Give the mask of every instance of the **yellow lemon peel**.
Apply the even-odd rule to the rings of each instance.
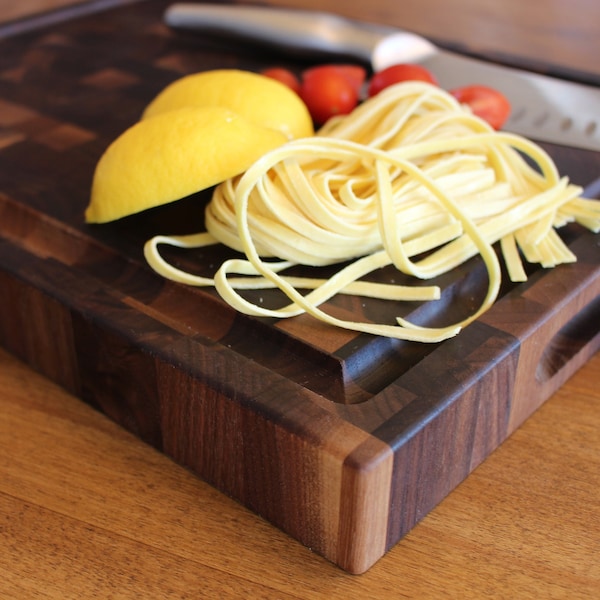
[[[85,212],[85,218],[88,223],[105,223],[154,207],[172,202],[217,184],[244,171],[263,154],[285,143],[287,139],[283,133],[257,124],[222,106],[180,108],[139,121],[119,136],[106,150],[97,164],[93,179],[90,203]]]
[[[281,131],[290,140],[314,135],[313,123],[306,105],[294,91],[278,81],[257,73],[234,69],[219,69],[192,74],[178,79],[163,89],[147,107],[142,116],[146,118],[184,106],[223,106],[264,127]]]

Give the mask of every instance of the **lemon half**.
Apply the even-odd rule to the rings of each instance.
[[[85,213],[87,223],[106,223],[154,207],[172,202],[219,183],[244,171],[263,154],[285,143],[288,138],[280,131],[264,127],[223,106],[191,107],[187,106],[143,119],[125,131],[107,149],[98,162],[93,178],[90,202]]]

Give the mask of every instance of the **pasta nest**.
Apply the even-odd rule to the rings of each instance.
[[[582,189],[560,176],[553,161],[541,147],[523,137],[494,130],[444,90],[424,82],[398,83],[366,101],[349,115],[331,119],[312,137],[293,140],[263,155],[246,172],[217,186],[205,214],[206,232],[190,236],[157,236],[146,243],[145,252],[149,264],[162,276],[191,285],[213,285],[229,304],[246,314],[283,318],[306,312],[327,323],[352,330],[423,342],[437,342],[452,336],[488,309],[497,297],[501,281],[499,258],[492,246],[498,242],[511,281],[525,281],[526,275],[522,260],[548,267],[577,260],[555,230],[573,220],[597,232],[600,228],[600,202],[581,198]],[[488,272],[488,289],[481,306],[463,321],[439,328],[420,327],[399,318],[395,324],[340,320],[325,312],[320,306],[338,292],[396,300],[432,300],[441,297],[438,286],[402,286],[366,282],[362,278],[374,270],[390,265],[423,281],[451,270],[479,253]],[[173,267],[158,252],[159,244],[192,247],[221,243],[244,254],[245,258],[226,260],[212,278],[197,277]],[[242,289],[274,288],[282,290],[291,302],[283,308],[271,309],[251,303],[242,296]],[[295,264],[317,267],[347,262],[334,276],[326,279],[289,277],[284,272]]]

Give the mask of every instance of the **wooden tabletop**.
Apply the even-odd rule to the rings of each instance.
[[[596,355],[486,461],[366,574],[350,576],[180,467],[0,349],[0,599],[181,598],[554,598],[585,599],[595,597],[600,586],[600,409],[600,355]],[[600,9],[596,0],[546,1],[541,12],[541,3],[454,1],[452,11],[440,0],[414,0],[401,3],[372,0],[368,3],[349,2],[342,5],[350,15],[401,22],[424,33],[464,43],[476,49],[521,54],[533,60],[545,60],[561,66],[600,72],[597,60],[600,50]],[[76,4],[67,0],[33,0],[21,3],[0,2],[0,20],[9,20],[59,5]],[[324,4],[308,1],[277,3],[316,7]],[[23,8],[17,16],[13,5]]]

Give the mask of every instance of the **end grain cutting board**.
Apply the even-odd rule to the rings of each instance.
[[[162,280],[147,267],[142,255],[143,242],[156,233],[189,233],[202,230],[205,193],[111,224],[89,228],[83,221],[94,166],[109,142],[137,119],[143,107],[168,83],[188,72],[227,67],[257,70],[269,64],[273,57],[227,49],[171,34],[161,22],[166,2],[149,2],[113,9],[0,40],[0,344],[161,451],[342,568],[357,574],[366,570],[454,488],[590,357],[600,344],[600,269],[598,237],[572,226],[562,231],[579,261],[550,271],[532,269],[528,283],[504,286],[500,301],[485,315],[452,340],[436,345],[410,344],[334,330],[304,317],[281,322],[239,316],[211,290],[197,290]],[[442,299],[425,307],[408,305],[405,314],[426,323],[457,317],[480,299],[486,285],[483,266],[475,260],[439,282],[446,289]],[[600,175],[600,155],[556,146],[549,149],[562,172],[582,186]],[[382,302],[339,297],[328,308],[339,315],[384,319],[397,313]],[[215,248],[172,256],[189,270],[213,269],[229,251]],[[263,292],[265,303],[279,300]]]

